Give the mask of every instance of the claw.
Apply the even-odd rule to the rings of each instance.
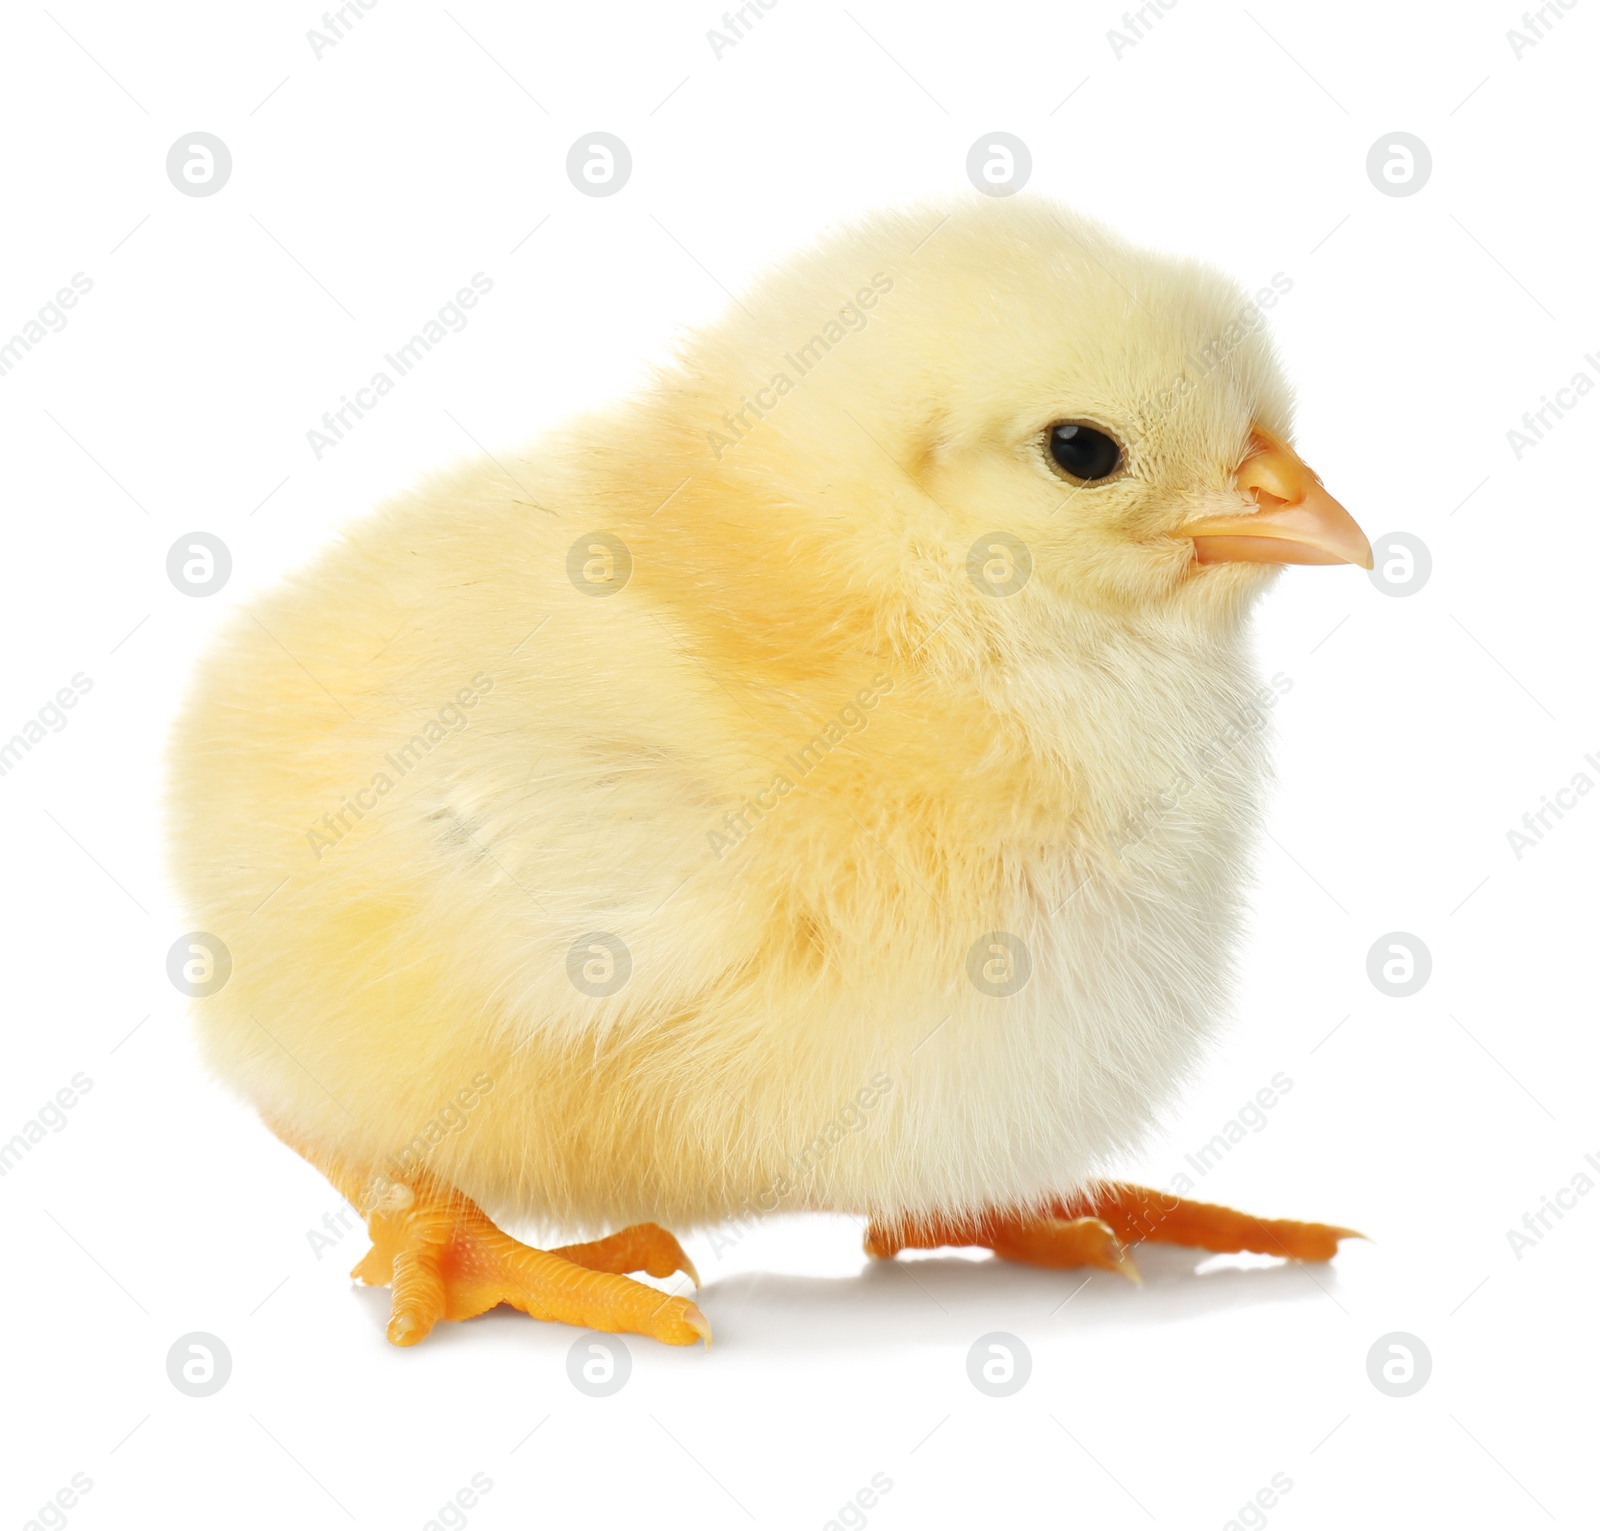
[[[1105,1267],[1123,1276],[1135,1286],[1142,1286],[1142,1276],[1135,1262],[1119,1242],[1116,1246],[1116,1254],[1111,1264]]]
[[[877,1259],[891,1259],[904,1248],[930,1249],[948,1246],[987,1247],[1003,1259],[1054,1269],[1092,1267],[1107,1270],[1141,1286],[1143,1280],[1125,1245],[1150,1240],[1224,1252],[1250,1251],[1301,1261],[1332,1260],[1342,1239],[1365,1237],[1355,1230],[1323,1224],[1256,1218],[1224,1208],[1130,1186],[1112,1184],[1092,1195],[1063,1198],[1043,1215],[989,1213],[869,1223],[864,1240],[865,1253]]]
[[[1061,1226],[1074,1230],[1077,1252],[1081,1255],[1083,1262],[1122,1276],[1136,1286],[1142,1286],[1142,1277],[1134,1261],[1109,1224],[1098,1218],[1085,1218]],[[1104,1241],[1096,1248],[1094,1244],[1094,1235],[1100,1235]]]
[[[642,1268],[658,1275],[670,1274],[688,1263],[674,1237],[653,1225],[642,1225],[588,1245],[570,1246],[562,1251],[543,1251],[521,1244],[496,1227],[474,1203],[456,1193],[440,1193],[394,1215],[374,1214],[369,1225],[375,1246],[353,1273],[370,1284],[391,1284],[393,1301],[386,1337],[396,1346],[409,1347],[422,1341],[441,1320],[465,1320],[504,1302],[534,1317],[608,1331],[646,1334],[669,1344],[686,1345],[709,1339],[710,1328],[701,1311],[683,1297],[668,1297],[624,1274]]]
[[[710,1341],[710,1325],[693,1302],[628,1278],[641,1270],[661,1279],[681,1271],[699,1287],[700,1277],[674,1235],[653,1222],[628,1227],[599,1240],[551,1251],[530,1247],[505,1234],[470,1197],[423,1174],[413,1186],[365,1176],[340,1155],[310,1147],[282,1125],[268,1121],[283,1141],[307,1158],[366,1219],[372,1246],[350,1273],[359,1282],[393,1289],[387,1339],[402,1348],[418,1344],[441,1321],[463,1321],[505,1303],[537,1319],[607,1332],[644,1334],[678,1346]]]
[[[1107,1184],[1092,1195],[1092,1208],[1127,1242],[1149,1240],[1223,1253],[1249,1252],[1302,1261],[1326,1261],[1335,1257],[1341,1239],[1365,1237],[1353,1229],[1296,1220],[1259,1218],[1221,1206],[1184,1200],[1167,1193],[1121,1184]]]
[[[430,1333],[433,1325],[414,1313],[394,1314],[387,1327],[386,1334],[389,1341],[396,1346],[405,1347],[417,1344]]]
[[[1355,1230],[1325,1225],[1309,1224],[1295,1224],[1293,1238],[1296,1246],[1288,1258],[1300,1261],[1329,1261],[1337,1254],[1340,1242],[1343,1238],[1356,1238],[1367,1242],[1367,1236]]]
[[[712,1337],[709,1323],[695,1304],[688,1303],[681,1316],[682,1320],[696,1335],[699,1339],[703,1339],[707,1349],[711,1347]]]

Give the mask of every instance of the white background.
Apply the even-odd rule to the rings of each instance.
[[[11,1135],[80,1070],[94,1086],[0,1183],[6,1301],[2,1524],[20,1526],[78,1472],[94,1486],[66,1516],[73,1527],[421,1527],[477,1472],[494,1481],[466,1523],[821,1527],[878,1472],[894,1485],[866,1515],[873,1528],[1008,1524],[1222,1527],[1278,1472],[1294,1487],[1253,1521],[1279,1527],[1593,1525],[1596,1194],[1516,1258],[1506,1233],[1598,1155],[1592,949],[1598,797],[1588,797],[1518,860],[1506,834],[1596,754],[1594,396],[1517,461],[1506,433],[1600,349],[1593,249],[1595,7],[1582,2],[1518,60],[1507,38],[1518,4],[1177,5],[1118,59],[1119,5],[986,5],[961,18],[908,3],[778,4],[718,59],[707,39],[715,3],[549,7],[383,0],[318,60],[313,5],[57,5],[5,21],[3,340],[81,270],[94,290],[0,382],[0,498],[5,518],[2,737],[82,671],[94,689],[0,784],[8,946],[0,1137]],[[1207,257],[1254,288],[1281,270],[1295,285],[1271,316],[1301,398],[1299,447],[1373,536],[1405,529],[1432,550],[1432,579],[1398,600],[1353,568],[1289,570],[1260,612],[1261,662],[1295,682],[1277,712],[1279,775],[1234,1029],[1132,1178],[1162,1185],[1279,1070],[1294,1086],[1199,1193],[1261,1213],[1348,1222],[1373,1237],[1312,1268],[1141,1249],[1145,1288],[946,1255],[868,1270],[848,1220],[770,1223],[720,1255],[694,1234],[714,1350],[632,1344],[633,1378],[610,1400],[580,1396],[565,1375],[572,1332],[502,1311],[399,1352],[382,1340],[388,1294],[349,1286],[359,1233],[318,1261],[306,1237],[337,1197],[198,1069],[164,955],[184,926],[164,882],[156,801],[164,734],[193,661],[223,618],[420,470],[512,443],[634,384],[679,328],[713,315],[758,268],[847,214],[920,195],[968,196],[967,148],[1000,128],[1029,143],[1039,190],[1157,246]],[[495,282],[471,320],[319,463],[304,433],[477,270]],[[579,196],[563,171],[569,144],[600,128],[631,145],[633,180],[609,200]],[[208,600],[178,594],[163,569],[170,544],[200,528],[230,545],[233,579]],[[163,171],[169,144],[198,129],[229,144],[233,177],[213,198],[179,196]],[[1381,196],[1364,172],[1369,146],[1396,129],[1426,141],[1434,172],[1416,196]],[[167,1349],[190,1330],[222,1337],[234,1361],[226,1388],[194,1400],[167,1381]],[[1380,995],[1365,973],[1372,942],[1399,929],[1427,943],[1434,973],[1413,998]],[[1434,1361],[1427,1386],[1396,1400],[1367,1380],[1367,1350],[1391,1330],[1419,1336]],[[997,1401],[967,1382],[968,1347],[995,1329],[1030,1347],[1029,1385]]]

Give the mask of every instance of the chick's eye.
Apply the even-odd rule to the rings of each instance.
[[[1118,469],[1122,460],[1121,448],[1113,438],[1090,426],[1063,422],[1051,426],[1048,436],[1049,451],[1054,461],[1062,471],[1078,481],[1093,481],[1108,477]]]

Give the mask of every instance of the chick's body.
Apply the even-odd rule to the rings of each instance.
[[[820,1207],[907,1218],[1039,1205],[1080,1188],[1136,1140],[1219,1018],[1264,774],[1260,699],[1243,620],[1264,575],[1253,564],[1197,569],[1180,524],[1241,503],[1230,477],[1256,422],[1286,434],[1287,398],[1244,296],[1203,269],[1141,254],[1049,207],[989,205],[880,218],[767,279],[732,317],[693,340],[645,396],[556,433],[525,454],[465,468],[393,503],[248,613],[204,668],[175,740],[172,800],[178,873],[195,924],[227,943],[233,976],[195,1007],[208,1060],[282,1131],[368,1173],[426,1169],[502,1216],[594,1230],[649,1218],[689,1225],[760,1210]],[[1038,433],[1061,418],[1116,428],[1127,463],[1120,479],[1077,486],[1051,470]]]

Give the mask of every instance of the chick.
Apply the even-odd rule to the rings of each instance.
[[[388,1338],[401,1345],[504,1301],[537,1317],[690,1344],[710,1333],[695,1304],[628,1277],[695,1273],[669,1231],[783,1210],[832,1209],[864,1220],[869,1253],[964,1243],[1037,1264],[1133,1270],[1123,1245],[1138,1238],[1325,1260],[1348,1230],[1254,1218],[1105,1180],[1166,1104],[1223,1016],[1264,778],[1263,685],[1249,654],[1247,616],[1281,563],[1372,563],[1366,538],[1289,446],[1291,402],[1255,301],[1204,265],[1149,254],[1046,202],[986,200],[877,216],[797,257],[692,339],[639,397],[556,430],[523,454],[473,463],[393,502],[240,618],[200,673],[173,740],[170,798],[175,873],[196,923],[231,951],[231,979],[194,1008],[210,1065],[366,1216],[374,1245],[354,1274],[394,1289]],[[541,1251],[500,1232],[497,1217],[608,1237]]]

